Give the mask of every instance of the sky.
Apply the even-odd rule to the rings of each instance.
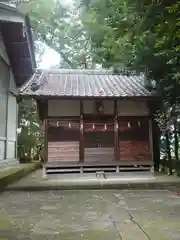
[[[45,48],[44,52],[42,56],[42,59],[38,67],[44,69],[48,69],[55,65],[58,65],[60,62],[60,56],[57,52],[50,48],[45,46]]]

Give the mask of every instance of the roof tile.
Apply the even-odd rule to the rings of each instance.
[[[20,95],[39,96],[57,96],[84,97],[121,97],[144,96],[151,96],[151,92],[146,89],[144,82],[144,76],[142,75],[139,76],[135,75],[128,76],[126,75],[115,75],[110,72],[105,71],[81,70],[57,70],[55,71],[51,70],[47,71],[42,71],[38,70],[32,77],[27,84],[23,86],[20,90]],[[38,85],[38,90],[34,91],[31,87],[34,82]]]

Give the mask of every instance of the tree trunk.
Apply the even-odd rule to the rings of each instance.
[[[179,149],[178,136],[177,127],[177,123],[175,119],[174,124],[174,145],[175,159],[177,162],[179,159],[178,153]]]
[[[156,122],[155,119],[152,119],[152,128],[153,144],[153,154],[154,166],[154,170],[157,172],[159,172],[160,160],[160,132]]]
[[[172,175],[172,160],[171,153],[170,144],[169,133],[167,132],[165,133],[166,141],[166,150],[168,162],[169,174]]]

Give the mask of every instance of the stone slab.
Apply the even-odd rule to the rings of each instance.
[[[180,197],[167,190],[115,190],[111,189],[107,190],[90,190],[50,191],[31,192],[15,191],[8,191],[1,193],[0,210],[0,239],[16,240],[17,239],[50,240],[77,240],[81,239],[86,240],[150,240],[180,240]]]
[[[46,190],[69,189],[100,189],[104,188],[117,189],[138,188],[142,189],[147,188],[157,188],[161,189],[170,185],[180,186],[180,178],[176,176],[170,176],[159,174],[159,175],[152,173],[148,172],[144,173],[142,172],[118,173],[108,173],[107,178],[105,179],[96,177],[96,174],[63,174],[61,175],[57,174],[49,175],[43,178],[43,174],[42,170],[39,170],[31,174],[27,177],[13,184],[8,186],[7,190],[25,190],[29,191],[36,190]]]

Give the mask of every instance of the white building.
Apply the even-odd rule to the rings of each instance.
[[[18,104],[16,100],[16,97],[13,93],[15,89],[20,87],[30,78],[33,73],[36,66],[34,53],[33,46],[32,36],[28,17],[19,12],[14,8],[0,3],[0,167],[17,162],[17,135],[18,113]]]

